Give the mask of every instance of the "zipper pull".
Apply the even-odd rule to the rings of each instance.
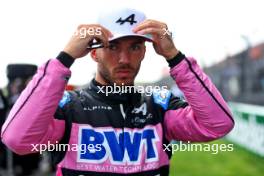
[[[120,104],[120,110],[122,115],[125,120],[126,116],[126,115],[124,111],[123,104]]]

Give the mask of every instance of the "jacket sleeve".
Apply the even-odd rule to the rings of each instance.
[[[24,154],[36,152],[34,151],[32,146],[38,144],[54,143],[62,138],[65,128],[65,122],[54,118],[55,112],[62,97],[66,83],[71,74],[70,70],[66,67],[57,59],[52,59],[39,68],[36,74],[22,93],[10,112],[8,117],[2,128],[1,139],[13,152],[20,154]]]
[[[202,70],[198,65],[194,58],[188,58],[184,57],[178,64],[171,68],[170,73],[176,83],[183,92],[188,103],[179,103],[180,100],[175,101],[175,107],[169,109],[165,112],[164,121],[165,135],[168,140],[175,140],[199,142],[208,141],[223,137],[232,130],[234,123],[231,113],[226,103],[217,89],[206,74]],[[178,104],[183,104],[179,108]]]

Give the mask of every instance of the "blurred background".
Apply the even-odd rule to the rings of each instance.
[[[225,176],[229,175],[252,176],[263,175],[264,171],[264,32],[263,16],[264,16],[263,4],[261,0],[244,0],[240,1],[230,0],[164,0],[160,1],[124,0],[100,0],[94,1],[88,0],[50,1],[52,0],[38,1],[28,0],[22,1],[16,0],[0,1],[0,49],[0,122],[3,123],[7,114],[19,95],[39,66],[49,59],[54,58],[64,47],[79,24],[94,23],[99,13],[110,8],[129,7],[144,11],[148,18],[162,21],[167,23],[173,35],[173,39],[178,49],[187,55],[195,57],[200,65],[210,77],[232,109],[236,124],[235,129],[225,138],[212,143],[234,143],[234,152],[221,152],[216,155],[204,152],[179,152],[173,155],[171,162],[171,175],[190,176]],[[7,150],[4,145],[0,144],[0,175],[51,175],[54,170],[50,163],[48,154],[20,157]],[[175,95],[185,97],[169,76],[169,68],[163,58],[155,54],[152,45],[148,42],[146,55],[139,74],[136,80],[139,85],[167,85]],[[72,76],[67,88],[71,90],[82,86],[89,82],[93,77],[97,66],[88,55],[76,61],[72,67]]]

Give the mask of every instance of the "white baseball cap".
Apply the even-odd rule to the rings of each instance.
[[[100,14],[97,21],[98,23],[99,24],[108,29],[113,35],[113,37],[109,40],[111,41],[120,38],[130,36],[137,36],[142,37],[148,40],[148,41],[152,41],[152,37],[150,34],[144,35],[138,34],[133,32],[132,29],[140,23],[144,21],[146,18],[145,14],[142,12],[134,9],[126,8],[121,8],[123,9],[118,9],[107,12],[100,13]]]

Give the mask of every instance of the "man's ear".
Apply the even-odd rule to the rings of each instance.
[[[99,62],[98,61],[96,50],[97,51],[96,49],[92,49],[90,52],[90,54],[92,58],[95,62]]]

